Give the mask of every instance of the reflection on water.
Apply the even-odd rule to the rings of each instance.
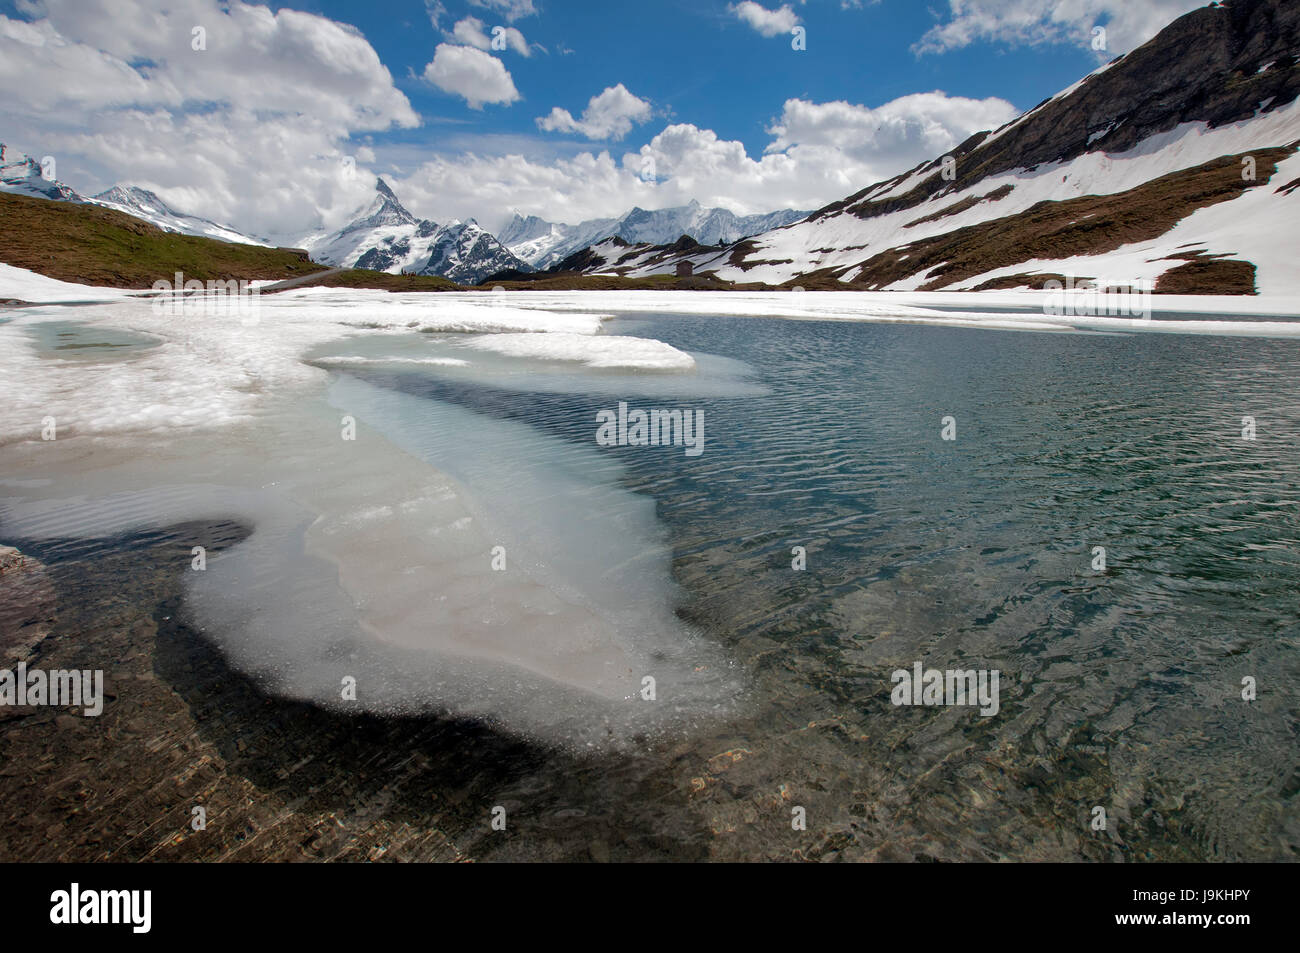
[[[728,362],[731,383],[624,394],[635,402],[704,410],[708,440],[699,458],[672,448],[604,448],[628,488],[653,499],[686,600],[680,614],[742,667],[749,686],[738,714],[693,736],[600,757],[520,743],[462,723],[424,719],[362,722],[254,696],[174,620],[175,603],[147,605],[165,652],[162,677],[206,717],[201,734],[225,751],[240,782],[303,810],[346,816],[350,826],[330,834],[333,856],[375,850],[402,831],[403,857],[622,859],[1294,859],[1300,839],[1296,680],[1300,675],[1300,452],[1300,343],[1239,338],[1001,333],[886,325],[643,316],[611,322],[608,332],[641,334]],[[595,449],[595,413],[621,398],[609,378],[551,373],[355,365],[346,372],[373,385],[530,425],[572,445],[575,465]],[[918,661],[934,668],[998,669],[1001,711],[987,719],[968,708],[893,707],[890,673]],[[311,844],[264,835],[262,855],[321,855]],[[433,465],[456,473],[455,447],[430,438],[419,445]],[[485,827],[488,805],[508,806],[510,833],[496,838]],[[791,569],[792,547],[807,548],[807,570]],[[1088,826],[1098,805],[1110,819],[1105,832]],[[1257,440],[1242,439],[1242,417],[1256,418]],[[806,809],[807,831],[792,830],[792,808]],[[943,417],[955,418],[956,441],[940,439]],[[1258,682],[1257,700],[1240,697],[1245,676]],[[1106,547],[1106,570],[1093,570],[1095,546]],[[89,560],[77,572],[95,579],[103,563]],[[214,856],[192,842],[181,856]],[[508,484],[511,460],[492,479]]]

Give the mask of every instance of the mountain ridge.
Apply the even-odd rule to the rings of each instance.
[[[505,270],[528,272],[532,268],[515,256],[494,236],[472,219],[441,224],[420,218],[408,211],[382,177],[376,177],[376,196],[354,219],[333,232],[305,237],[302,243],[315,261],[337,267],[360,268],[388,273],[443,277],[459,283],[473,285],[494,273]]]
[[[1111,61],[997,129],[975,133],[950,151],[809,212],[786,210],[746,217],[698,203],[658,210],[634,207],[623,215],[567,225],[517,213],[495,237],[472,219],[441,224],[412,215],[381,176],[371,201],[340,229],[300,241],[316,261],[333,266],[443,277],[469,286],[503,274],[512,282],[571,273],[636,279],[683,274],[729,286],[928,291],[1036,287],[1061,278],[1116,279],[1191,292],[1300,293],[1300,271],[1290,262],[1289,227],[1300,212],[1300,6],[1287,0],[1226,0],[1178,17],[1144,45]],[[266,247],[267,242],[176,210],[148,189],[121,184],[89,198],[42,174],[40,162],[0,146],[0,191],[116,209],[168,231]]]
[[[1300,279],[1288,252],[1289,227],[1300,211],[1300,5],[1279,0],[1230,0],[1180,16],[1142,47],[1115,59],[998,129],[974,134],[951,151],[824,206],[804,219],[720,248],[672,252],[660,244],[629,249],[594,244],[583,273],[609,272],[632,278],[674,273],[680,263],[724,281],[852,290],[961,290],[1041,286],[1060,277],[1109,278],[1208,293],[1300,293]]]
[[[272,244],[263,239],[248,235],[228,226],[175,210],[153,192],[138,186],[118,184],[89,198],[56,178],[46,179],[41,163],[34,158],[0,143],[0,192],[110,208],[147,222],[167,232],[215,239],[224,242],[270,248]]]
[[[614,237],[633,243],[668,244],[685,233],[705,244],[733,242],[802,219],[808,211],[785,210],[742,216],[720,207],[706,208],[694,199],[686,205],[656,210],[648,210],[635,206],[621,216],[586,220],[575,225],[551,222],[536,216],[521,217],[517,213],[498,233],[498,239],[518,257],[536,269],[544,270],[583,248]]]

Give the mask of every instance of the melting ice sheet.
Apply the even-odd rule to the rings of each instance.
[[[356,441],[340,439],[340,414],[318,401],[280,408],[240,434],[179,440],[164,449],[131,439],[87,456],[73,447],[29,446],[16,467],[11,453],[0,488],[0,533],[7,539],[109,536],[143,526],[237,518],[254,530],[244,542],[210,556],[205,572],[192,570],[190,548],[177,548],[176,571],[184,574],[192,620],[241,668],[275,693],[342,708],[342,678],[357,678],[357,706],[386,714],[446,710],[498,721],[516,731],[589,745],[682,727],[728,708],[736,687],[721,653],[677,619],[669,556],[650,501],[616,485],[619,469],[605,457],[515,424],[343,378],[329,396],[360,424]],[[654,677],[657,698],[648,702],[639,694],[644,676]],[[505,571],[492,569],[496,546],[504,547]],[[448,470],[472,483],[470,493]]]
[[[678,619],[670,556],[651,500],[622,488],[618,463],[600,451],[452,405],[380,388],[303,363],[303,354],[334,338],[351,347],[385,330],[340,328],[317,312],[278,314],[273,302],[260,329],[223,328],[204,318],[155,320],[136,303],[85,310],[84,320],[158,336],[165,343],[102,366],[42,358],[27,327],[6,327],[0,364],[11,371],[0,443],[0,540],[107,537],[139,528],[237,519],[251,535],[227,550],[211,549],[204,572],[191,569],[191,546],[208,546],[201,537],[176,548],[176,573],[184,575],[190,620],[268,691],[332,707],[398,714],[444,711],[485,718],[516,732],[576,745],[616,744],[643,734],[675,734],[732,709],[739,683],[721,651]],[[32,439],[47,409],[66,427],[55,441]],[[356,678],[356,703],[342,699],[343,679]],[[343,440],[343,416],[356,418],[356,440]],[[566,335],[586,318],[575,315],[553,325]],[[655,701],[641,697],[645,677],[654,678]],[[474,327],[478,314],[456,314],[455,321]],[[519,363],[519,358],[482,351],[487,359]],[[495,546],[504,554],[505,570],[493,569]],[[434,365],[440,373],[461,372],[457,365]]]
[[[684,371],[695,369],[695,360],[689,355],[658,340],[618,335],[594,336],[558,333],[554,334],[498,334],[477,336],[467,344],[481,350],[494,351],[508,356],[574,363],[596,368]]]
[[[583,393],[670,398],[762,396],[769,388],[753,379],[753,369],[746,363],[717,355],[695,352],[688,354],[642,335],[654,331],[638,329],[638,335],[577,335],[568,333],[463,335],[393,334],[349,338],[324,345],[308,355],[311,364],[329,369],[413,373],[525,392]]]

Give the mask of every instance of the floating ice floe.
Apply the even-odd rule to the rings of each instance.
[[[661,341],[630,336],[552,333],[543,335],[521,334],[496,334],[477,337],[466,342],[467,346],[515,357],[578,363],[594,368],[685,371],[695,368],[695,360],[688,354]]]

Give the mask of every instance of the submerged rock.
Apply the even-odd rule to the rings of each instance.
[[[54,591],[47,569],[43,564],[13,547],[0,545],[0,665],[29,659],[36,647],[49,635],[55,607]]]
[[[22,553],[12,547],[0,545],[0,574],[23,566],[25,558]]]

